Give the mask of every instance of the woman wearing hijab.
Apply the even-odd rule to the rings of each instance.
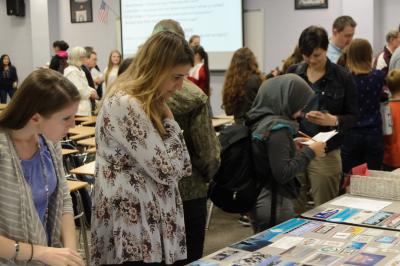
[[[300,143],[308,139],[302,138],[293,139],[298,130],[298,123],[296,119],[300,117],[303,109],[313,97],[314,93],[307,83],[297,75],[287,74],[263,82],[248,114],[249,122],[262,119],[254,125],[252,133],[253,141],[253,150],[255,165],[257,176],[261,181],[263,186],[256,204],[250,213],[253,228],[256,233],[262,231],[275,224],[294,217],[291,200],[298,195],[298,183],[296,179],[296,174],[305,170],[310,161],[317,156],[325,156],[325,143],[315,142],[307,146]],[[271,219],[271,209],[272,194],[276,194],[276,207],[277,219]]]

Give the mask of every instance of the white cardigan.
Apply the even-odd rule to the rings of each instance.
[[[75,66],[71,65],[64,70],[64,76],[74,84],[77,88],[80,94],[81,98],[79,105],[78,110],[76,115],[85,116],[90,116],[91,114],[91,106],[90,97],[91,93],[94,89],[89,86],[84,71],[79,68]]]

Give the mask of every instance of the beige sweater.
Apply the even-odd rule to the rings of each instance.
[[[0,233],[1,235],[14,240],[47,246],[47,239],[45,231],[35,208],[30,187],[24,177],[21,164],[14,147],[7,133],[0,131]],[[60,144],[55,146],[51,142],[46,141],[50,151],[53,160],[58,182],[56,191],[52,195],[49,202],[49,214],[48,218],[51,235],[51,247],[62,247],[61,236],[61,221],[63,213],[73,212],[71,199],[63,168]],[[0,265],[25,265],[28,263],[20,261],[15,264],[7,260],[0,258]],[[28,265],[43,265],[40,263],[32,262]]]

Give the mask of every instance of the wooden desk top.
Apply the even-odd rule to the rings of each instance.
[[[97,116],[76,116],[75,119],[75,121],[79,122],[83,122],[90,121],[94,118],[95,121],[96,117]]]
[[[62,149],[62,155],[64,155],[62,156],[76,153],[80,152],[78,150],[74,149]]]
[[[224,114],[219,114],[221,115],[217,115],[213,116],[213,119],[233,119],[233,116],[231,116]]]
[[[71,180],[67,180],[68,185],[70,192],[73,192],[86,187],[90,185],[87,182]]]
[[[93,136],[95,135],[95,129],[94,127],[82,126],[76,126],[76,127],[69,129],[68,133],[74,135],[69,137],[72,140],[77,140]]]
[[[234,121],[233,116],[232,118],[228,117],[230,118],[213,118],[212,120],[212,124],[214,128],[227,124],[233,123]]]
[[[90,153],[88,154],[96,153],[96,147],[92,147],[92,148],[87,149],[85,152]]]
[[[96,122],[97,117],[95,116],[91,116],[93,117],[89,117],[91,118],[81,123],[82,127],[83,126],[93,125],[97,123]]]
[[[73,128],[68,129],[68,133],[73,134],[81,134],[90,133],[94,135],[95,133],[95,129],[94,127],[84,126],[77,126]]]
[[[6,108],[7,106],[7,104],[0,104],[0,110],[2,110]]]
[[[88,138],[89,137],[93,136],[94,135],[90,133],[86,133],[84,134],[80,134],[74,135],[69,137],[70,140],[75,140],[75,141]]]
[[[87,164],[81,166],[77,168],[70,170],[71,175],[72,174],[83,175],[87,175],[94,176],[95,172],[95,161],[94,161]]]
[[[77,141],[77,144],[85,146],[94,147],[96,146],[95,139],[95,137],[91,137],[93,138],[84,139]]]

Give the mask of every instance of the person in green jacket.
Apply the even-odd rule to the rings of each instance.
[[[183,131],[185,141],[190,155],[192,166],[192,175],[181,179],[179,183],[179,188],[183,202],[184,214],[186,231],[187,259],[184,263],[185,265],[202,257],[204,240],[207,211],[207,193],[208,183],[218,170],[220,162],[220,145],[212,124],[207,103],[208,98],[197,85],[186,79],[185,79],[181,90],[177,90],[167,103],[171,110],[176,120]],[[153,34],[162,31],[171,31],[181,35],[184,39],[184,33],[179,23],[173,20],[160,20],[154,27]]]

